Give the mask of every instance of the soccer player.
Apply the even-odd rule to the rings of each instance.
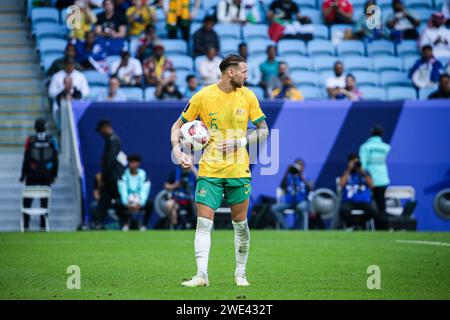
[[[235,256],[236,260],[235,281],[238,286],[249,286],[245,271],[249,251],[250,235],[247,220],[247,213],[251,188],[250,184],[251,176],[249,168],[249,157],[245,146],[267,138],[269,131],[258,101],[254,93],[243,85],[247,78],[247,65],[245,59],[238,55],[231,54],[224,58],[220,64],[221,78],[219,82],[206,87],[202,89],[192,97],[179,118],[173,125],[171,131],[171,140],[174,155],[183,168],[189,167],[192,163],[192,157],[182,151],[180,143],[180,128],[185,123],[200,118],[209,129],[211,135],[210,142],[206,147],[200,161],[195,197],[197,209],[197,224],[194,244],[197,267],[197,273],[190,281],[181,282],[183,286],[196,287],[209,285],[207,269],[211,242],[210,234],[213,224],[214,212],[221,204],[223,195],[231,208],[232,222],[235,233]],[[247,126],[249,118],[255,125],[257,130],[247,133]]]

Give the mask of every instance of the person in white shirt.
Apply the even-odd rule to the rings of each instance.
[[[217,52],[214,47],[210,47],[207,52],[206,59],[202,61],[199,66],[199,72],[204,86],[216,83],[220,80],[221,74],[219,66],[222,60],[221,58],[217,56]]]
[[[431,45],[433,49],[433,54],[437,59],[442,58],[450,58],[450,30],[444,26],[445,18],[443,14],[439,12],[435,12],[432,16],[429,24],[425,30],[424,30],[420,40],[420,46]]]
[[[120,90],[120,82],[118,78],[114,76],[111,76],[109,80],[109,86],[107,91],[100,93],[98,97],[97,96],[97,101],[122,102],[123,102],[127,100],[127,98],[125,94]]]
[[[243,23],[247,21],[247,16],[245,7],[243,1],[239,0],[221,0],[217,7],[217,19],[219,23]]]
[[[346,87],[346,78],[344,72],[344,67],[342,62],[338,61],[336,61],[334,65],[334,70],[335,76],[333,77],[328,78],[326,82],[326,88],[328,95],[330,99],[336,99],[336,96],[340,94],[340,89],[342,89]]]
[[[143,71],[142,66],[139,60],[130,56],[129,50],[123,50],[121,53],[121,59],[113,63],[111,67],[110,74],[116,76],[120,81],[122,86],[141,86]]]
[[[409,39],[413,40],[417,39],[418,35],[417,29],[420,25],[420,21],[415,13],[405,7],[402,0],[392,0],[392,7],[393,11],[387,18],[386,25],[391,31],[391,37],[394,41],[398,42],[404,39]]]
[[[86,77],[79,71],[75,69],[75,60],[72,58],[67,58],[65,62],[65,68],[57,72],[52,76],[51,81],[49,87],[49,98],[55,99],[58,94],[65,89],[64,80],[67,76],[71,78],[73,87],[80,91],[83,97],[87,97],[89,94],[89,86]]]

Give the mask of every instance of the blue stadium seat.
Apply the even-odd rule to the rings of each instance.
[[[437,86],[432,86],[434,87],[430,87],[424,88],[419,90],[419,99],[422,100],[427,100],[430,94],[437,90],[438,89]]]
[[[43,39],[39,42],[38,47],[38,49],[41,55],[41,56],[53,53],[63,53],[67,44],[67,41],[62,39]]]
[[[221,52],[220,53],[223,57],[228,54],[233,53],[237,53],[238,51],[238,47],[241,42],[240,40],[236,39],[231,39],[230,38],[226,39],[220,40],[220,48]],[[249,50],[251,49],[249,48],[248,48]]]
[[[108,77],[106,74],[95,71],[89,70],[83,72],[88,82],[89,86],[107,86],[108,84]]]
[[[166,55],[171,54],[176,54],[187,55],[187,45],[185,41],[180,39],[163,39],[162,42],[164,46],[164,51]]]
[[[67,33],[67,29],[62,26],[58,24],[52,23],[41,23],[37,25],[35,30],[34,33],[37,43],[44,39],[55,38],[63,39],[66,37]]]
[[[225,39],[229,38],[234,39],[241,39],[241,29],[240,25],[231,23],[219,23],[214,26],[214,29],[221,39]]]
[[[247,24],[243,27],[242,31],[243,33],[243,38],[246,42],[247,41],[254,39],[269,39],[268,32],[268,25],[262,24]]]
[[[362,41],[352,40],[346,40],[339,43],[336,48],[338,57],[339,56],[365,56],[365,47],[363,42]]]
[[[386,90],[383,88],[372,86],[362,86],[358,88],[360,90],[362,94],[362,98],[365,100],[386,100]]]
[[[55,60],[63,57],[64,56],[63,53],[52,53],[54,54],[49,54],[42,56],[40,64],[44,71],[46,73],[51,66],[54,61]]]
[[[262,88],[257,86],[248,86],[248,88],[254,92],[258,100],[263,100],[264,98],[264,92]]]
[[[102,8],[94,8],[90,10],[97,16],[103,12],[104,12],[104,9]]]
[[[416,8],[412,10],[418,17],[419,17],[422,24],[426,24],[429,20],[434,10],[430,8]]]
[[[353,57],[347,57],[343,59],[344,67],[346,72],[353,72],[358,70],[361,71],[368,71],[372,70],[372,59],[365,57],[351,56]]]
[[[141,88],[133,87],[132,88],[128,87],[122,87],[121,90],[126,95],[127,99],[127,101],[144,101],[143,96],[143,91]]]
[[[390,70],[391,71],[399,71],[403,70],[403,64],[402,59],[398,57],[388,56],[378,56],[373,58],[373,70],[377,72],[386,71]]]
[[[185,70],[177,70],[176,73],[176,84],[178,87],[182,87],[186,86],[186,78],[188,75],[195,74],[194,72]]]
[[[198,30],[203,26],[202,23],[197,22],[193,22],[190,27],[190,36],[192,37],[195,33]]]
[[[143,100],[147,101],[151,101],[156,99],[155,95],[156,87],[147,87],[144,92],[145,99]]]
[[[111,56],[107,56],[106,58],[106,62],[109,67],[110,69],[112,65],[115,61],[117,61],[121,59],[120,56],[113,55]]]
[[[156,24],[156,33],[158,37],[162,39],[166,38],[167,32],[166,28],[166,24],[165,21],[157,21]]]
[[[325,98],[324,93],[324,89],[318,87],[304,86],[303,86],[298,88],[303,96],[305,100],[320,100]]]
[[[190,56],[182,55],[170,55],[172,56],[168,56],[168,57],[172,62],[176,70],[183,70],[192,71],[194,70],[192,58]]]
[[[165,9],[159,8],[157,10],[156,8],[157,21],[164,21],[166,20],[164,10]]]
[[[319,40],[313,40],[309,41],[307,45],[307,49],[308,55],[313,57],[322,56],[334,56],[334,47],[331,41],[327,40],[317,39]]]
[[[319,77],[319,86],[326,88],[326,84],[328,79],[332,77],[335,77],[335,75],[334,71],[330,70],[323,70],[325,71],[321,71]]]
[[[307,7],[309,8],[301,8],[300,11],[301,15],[310,17],[312,23],[315,24],[319,24],[323,22],[322,19],[322,14],[320,10],[313,8]]]
[[[356,72],[352,72],[356,80],[357,86],[378,86],[379,82],[379,77],[377,73],[376,72],[366,71],[354,71]]]
[[[312,71],[312,60],[308,57],[289,55],[280,58],[280,61],[284,61],[288,64],[288,68],[290,72],[298,70]]]
[[[91,100],[96,100],[99,95],[105,93],[107,89],[106,87],[102,86],[90,86],[89,89],[89,94],[87,98]]]
[[[419,55],[415,56],[414,56],[410,55],[412,56],[407,56],[403,58],[403,70],[408,71],[409,71],[420,57]]]
[[[296,0],[292,1],[294,2],[301,8],[300,11],[303,16],[303,12],[302,9],[305,8],[317,8],[317,5],[316,0]]]
[[[59,23],[59,13],[57,9],[53,8],[47,8],[41,7],[43,8],[33,8],[31,12],[31,19],[32,25],[34,25],[38,23],[46,22],[55,23]]]
[[[434,7],[436,10],[441,11],[442,9],[442,7],[444,0],[434,0]]]
[[[201,22],[199,23],[203,22],[204,19],[206,15],[206,10],[202,9],[199,9],[197,15],[193,20],[195,22]]]
[[[338,57],[331,57],[325,56],[319,57],[321,56],[317,57],[313,57],[313,66],[315,71],[317,71],[332,70],[334,67],[334,63],[339,60]]]
[[[314,39],[321,39],[328,40],[329,38],[329,30],[327,26],[323,24],[315,24],[313,25],[314,31],[313,30]]]
[[[397,46],[397,55],[400,56],[404,57],[410,55],[414,55],[415,57],[418,53],[419,55],[419,50],[417,46],[417,42],[414,40],[404,40],[399,44]]]
[[[417,99],[417,95],[415,89],[411,88],[413,87],[392,86],[387,89],[387,100],[415,100]]]
[[[134,37],[132,38],[130,38],[129,43],[128,49],[132,57],[136,57],[136,55],[139,45],[139,39]]]
[[[411,80],[407,78],[407,74],[406,72],[394,71],[382,71],[380,75],[380,85],[385,87],[396,86],[411,86]]]
[[[376,40],[372,42],[367,46],[367,52],[369,57],[386,55],[389,56],[394,56],[395,51],[393,42],[386,40]]]
[[[268,45],[274,45],[276,44],[272,41],[268,39],[252,39],[247,42],[248,45],[249,55],[266,54],[267,50]]]
[[[354,30],[353,29],[353,25],[349,24],[335,24],[330,26],[330,39],[333,39],[333,35],[338,34],[343,36],[345,31],[348,29]]]
[[[200,70],[199,69],[199,67],[202,61],[206,59],[206,56],[204,55],[200,55],[202,56],[197,56],[194,60],[194,66],[196,71]]]
[[[353,21],[358,21],[361,17],[365,15],[364,10],[364,4],[354,4],[353,7]]]
[[[319,81],[319,77],[317,73],[316,72],[306,71],[295,71],[291,73],[291,77],[296,86],[318,86]]]
[[[418,8],[427,8],[431,9],[433,6],[432,0],[405,0],[405,6],[410,9],[414,9],[414,10]]]
[[[212,7],[217,5],[219,1],[220,0],[202,0],[201,3],[202,8],[204,9],[208,9]]]
[[[352,3],[354,9],[355,7],[356,6],[364,6],[366,1],[368,0],[353,0]]]
[[[288,54],[295,54],[306,55],[306,47],[304,41],[300,40],[280,40],[277,45],[278,49],[278,55],[282,56]]]

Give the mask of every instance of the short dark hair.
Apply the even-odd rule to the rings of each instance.
[[[346,78],[350,77],[351,78],[355,81],[356,81],[356,80],[355,76],[351,73],[347,74]]]
[[[276,46],[274,45],[268,45],[266,49],[267,54],[271,48],[275,49],[276,51]]]
[[[444,73],[440,75],[439,80],[440,81],[444,78],[448,78],[450,81],[450,75],[446,73]]]
[[[355,153],[350,153],[347,158],[348,161],[355,160],[353,159],[357,159],[360,157]]]
[[[71,64],[75,64],[75,59],[73,57],[69,57],[67,55],[64,59],[65,66],[66,65]]]
[[[222,73],[226,71],[230,66],[236,66],[240,64],[238,63],[245,62],[247,61],[242,57],[240,55],[234,54],[229,54],[223,59],[219,66],[220,70]]]
[[[211,15],[208,15],[204,17],[203,22],[204,23],[208,22],[212,22],[215,23],[216,21],[215,17]]]
[[[372,136],[379,136],[379,137],[383,136],[384,132],[384,128],[380,125],[379,124],[375,124],[372,129]]]
[[[119,78],[115,75],[111,75],[109,78],[109,80],[111,80],[115,79],[119,81],[120,82]]]
[[[344,66],[343,62],[339,60],[334,63],[334,67],[335,67],[339,64],[343,66]]]
[[[422,52],[428,49],[430,50],[434,50],[433,49],[431,45],[425,45],[421,47],[421,50]]]
[[[112,127],[112,125],[110,121],[111,120],[106,119],[102,119],[97,122],[96,131],[98,131],[102,128],[106,126],[108,127]]]
[[[197,77],[196,76],[192,74],[190,74],[186,77],[185,81],[188,82],[193,78]]]
[[[247,43],[243,42],[241,42],[240,44],[239,42],[238,49],[240,49],[244,46],[247,47]]]
[[[132,155],[128,155],[127,158],[128,162],[142,162],[142,159],[140,155],[138,154],[130,154]]]

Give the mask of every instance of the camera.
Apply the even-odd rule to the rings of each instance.
[[[354,165],[354,169],[360,169],[362,165],[361,166],[361,161],[357,160],[359,161],[356,161]]]

